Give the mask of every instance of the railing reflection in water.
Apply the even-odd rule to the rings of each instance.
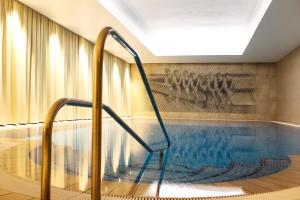
[[[69,189],[76,191],[90,191],[91,165],[91,121],[82,121],[80,122],[67,122],[55,123],[53,129],[52,159],[51,170],[51,185],[56,187]],[[13,147],[3,151],[0,153],[1,169],[6,171],[13,175],[29,180],[36,181],[40,181],[41,147],[41,131],[42,127],[36,125],[30,128],[6,131],[9,132],[1,137],[7,136],[7,143],[11,143]],[[135,148],[140,152],[142,148],[136,141],[132,141],[131,136],[115,122],[111,119],[104,119],[103,127],[102,152],[102,178],[107,168],[117,174],[119,165],[128,166],[131,153]],[[130,119],[122,119],[130,125]],[[132,145],[137,147],[132,149]]]

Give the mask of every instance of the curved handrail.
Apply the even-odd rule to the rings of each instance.
[[[121,126],[133,137],[150,153],[155,152],[136,134],[134,130],[129,127],[113,110],[108,106],[104,104],[102,104],[102,109],[106,111],[117,123]]]
[[[42,169],[41,186],[42,184],[41,191],[42,199],[50,199],[50,195],[51,173],[51,152],[52,130],[54,121],[56,116],[58,112],[62,107],[67,105],[72,106],[85,107],[92,108],[92,102],[88,101],[68,98],[61,98],[54,103],[47,114],[46,119],[44,123],[43,129],[42,150]],[[135,131],[128,126],[109,106],[103,104],[102,109],[104,110],[121,126],[133,137],[150,153],[154,152],[135,132]]]
[[[111,27],[108,31],[117,42],[122,46],[133,56],[140,74],[144,84],[149,98],[151,102],[153,108],[155,112],[157,118],[161,127],[165,137],[167,141],[168,147],[170,146],[170,140],[165,127],[162,119],[157,105],[154,97],[149,83],[140,58],[137,52],[124,40],[122,36],[121,36],[112,28]]]
[[[92,111],[92,156],[91,199],[96,200],[100,199],[101,195],[101,136],[102,132],[101,128],[102,116],[102,85],[103,63],[104,47],[107,36],[110,35],[126,49],[134,58],[147,92],[149,98],[167,142],[168,148],[170,145],[170,141],[166,130],[157,106],[148,81],[139,56],[135,50],[111,27],[106,27],[101,30],[98,36],[94,47],[93,58],[93,88]],[[49,173],[51,169],[51,135],[47,138],[47,133],[52,131],[53,124],[49,123],[54,120],[56,115],[60,108],[67,104],[67,102],[71,105],[76,104],[73,99],[69,100],[64,98],[56,101],[49,111],[46,117],[43,133],[42,150],[42,162],[46,164],[42,164],[41,197],[42,200],[50,200],[50,178]],[[88,107],[87,101],[81,101],[81,105],[84,107]]]
[[[90,107],[90,102],[71,99],[66,98],[62,98],[58,100],[53,104],[48,112],[44,121],[43,127],[42,140],[42,156],[41,177],[41,199],[44,200],[50,200],[51,175],[51,151],[52,137],[52,133],[53,123],[58,112],[63,106],[68,105],[75,105],[83,107]]]
[[[51,107],[47,114],[43,125],[42,142],[42,156],[41,177],[41,199],[44,200],[50,200],[51,175],[51,151],[52,137],[52,133],[53,123],[58,112],[63,106],[68,104],[75,104],[77,102],[72,99],[63,98],[58,100],[51,106]],[[88,107],[88,103],[85,101],[77,101],[78,105],[80,104],[84,107]]]

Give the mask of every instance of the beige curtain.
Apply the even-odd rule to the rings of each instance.
[[[43,120],[47,111],[53,102],[59,98],[66,97],[91,100],[92,84],[92,66],[93,44],[81,37],[64,28],[38,13],[14,0],[0,0],[0,45],[2,48],[0,50],[0,124],[39,122]],[[103,97],[104,102],[113,108],[116,112],[122,116],[126,116],[130,115],[130,70],[129,64],[114,56],[105,52],[104,63],[104,92]],[[77,118],[82,119],[90,118],[91,114],[90,110],[85,108],[78,108],[66,107],[57,116],[57,120],[73,119]]]

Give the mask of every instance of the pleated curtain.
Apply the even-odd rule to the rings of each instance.
[[[0,0],[0,113],[0,124],[30,123],[43,121],[46,114],[51,105],[58,99],[64,97],[88,100],[92,100],[92,73],[93,43],[92,43],[68,30],[52,21],[28,7],[14,0]],[[130,116],[130,65],[124,61],[106,52],[104,56],[103,83],[103,101],[114,109],[120,116]],[[86,108],[80,108],[66,107],[57,115],[57,120],[76,119],[84,119],[91,118],[91,110]]]

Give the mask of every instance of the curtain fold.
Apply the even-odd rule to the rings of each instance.
[[[2,1],[0,1],[0,47],[1,45],[0,52],[0,96],[0,107],[1,111],[0,116],[0,124],[5,121],[5,113],[7,112],[4,112],[4,103],[3,93],[4,95],[3,88],[3,68],[3,60],[2,56],[3,52],[3,38],[4,14],[4,2]]]
[[[49,108],[58,98],[67,97],[88,100],[92,100],[92,72],[93,44],[85,39],[66,29],[26,6],[14,0],[0,0],[0,113],[0,124],[30,123],[43,121],[46,114]],[[103,83],[103,101],[114,109],[120,116],[130,116],[130,75],[130,67],[128,63],[106,52],[104,56]],[[91,109],[82,108],[66,107],[61,110],[57,117],[58,120],[74,119],[84,119],[91,118]]]

